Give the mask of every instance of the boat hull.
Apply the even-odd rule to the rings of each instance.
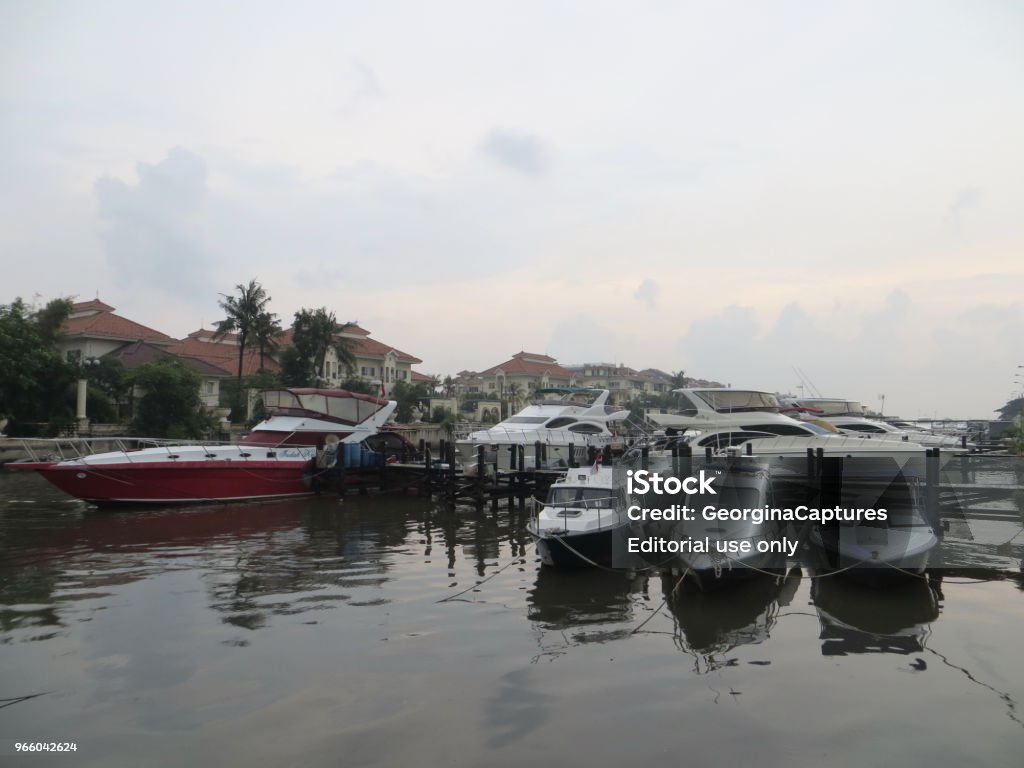
[[[17,469],[34,470],[53,485],[72,496],[97,505],[118,504],[165,504],[215,502],[282,498],[313,493],[303,480],[303,469],[307,462],[303,461],[242,462],[232,465],[227,462],[190,462],[171,464],[106,465],[98,468],[68,464],[20,464]]]
[[[580,534],[566,534],[558,537],[530,532],[536,541],[537,549],[543,565],[558,569],[570,569],[592,567],[593,563],[610,568],[612,564],[613,542],[613,529],[604,529]],[[586,559],[580,558],[582,554]]]

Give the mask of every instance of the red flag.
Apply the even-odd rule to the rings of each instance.
[[[385,386],[383,380],[381,380],[380,395],[381,398],[386,398],[386,393]]]

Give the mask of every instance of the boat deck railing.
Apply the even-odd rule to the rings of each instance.
[[[28,457],[16,463],[34,463],[79,460],[99,454],[110,453],[121,453],[130,459],[131,455],[145,449],[165,448],[170,456],[175,449],[188,446],[237,447],[240,452],[255,448],[282,448],[281,443],[226,443],[221,440],[172,439],[122,436],[84,438],[71,437],[61,438],[13,438]]]
[[[531,496],[533,504],[532,514],[535,530],[541,532],[553,530],[549,527],[541,530],[539,517],[541,512],[546,508],[560,510],[557,514],[563,524],[562,532],[566,534],[571,532],[568,527],[569,511],[585,511],[596,510],[598,514],[598,530],[604,528],[605,523],[603,516],[609,516],[613,519],[607,522],[613,522],[617,517],[615,506],[617,499],[613,496],[573,500],[562,502],[545,502]]]

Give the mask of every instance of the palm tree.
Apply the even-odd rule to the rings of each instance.
[[[240,386],[242,380],[244,355],[248,342],[256,337],[257,319],[262,314],[266,314],[266,307],[270,298],[260,283],[253,279],[246,285],[236,284],[237,296],[223,295],[219,305],[226,315],[225,319],[217,323],[214,339],[220,339],[233,332],[237,334],[239,350],[237,379]]]
[[[253,331],[255,340],[259,348],[260,369],[264,370],[265,354],[279,346],[279,337],[282,332],[281,322],[275,313],[263,312],[257,316]]]
[[[510,402],[510,407],[514,410],[519,410],[520,404],[526,393],[521,384],[517,383],[511,383],[507,389],[506,394]]]

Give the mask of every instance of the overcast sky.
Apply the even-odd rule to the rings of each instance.
[[[130,318],[178,336],[218,320],[217,295],[256,277],[286,321],[298,307],[327,305],[383,341],[423,358],[423,372],[445,374],[494,365],[521,349],[549,353],[565,363],[600,360],[677,370],[743,387],[796,392],[798,366],[824,395],[849,397],[906,416],[986,416],[1009,398],[1024,354],[1024,5],[1013,2],[650,2],[214,3],[0,1],[0,304],[22,295],[100,297]]]

